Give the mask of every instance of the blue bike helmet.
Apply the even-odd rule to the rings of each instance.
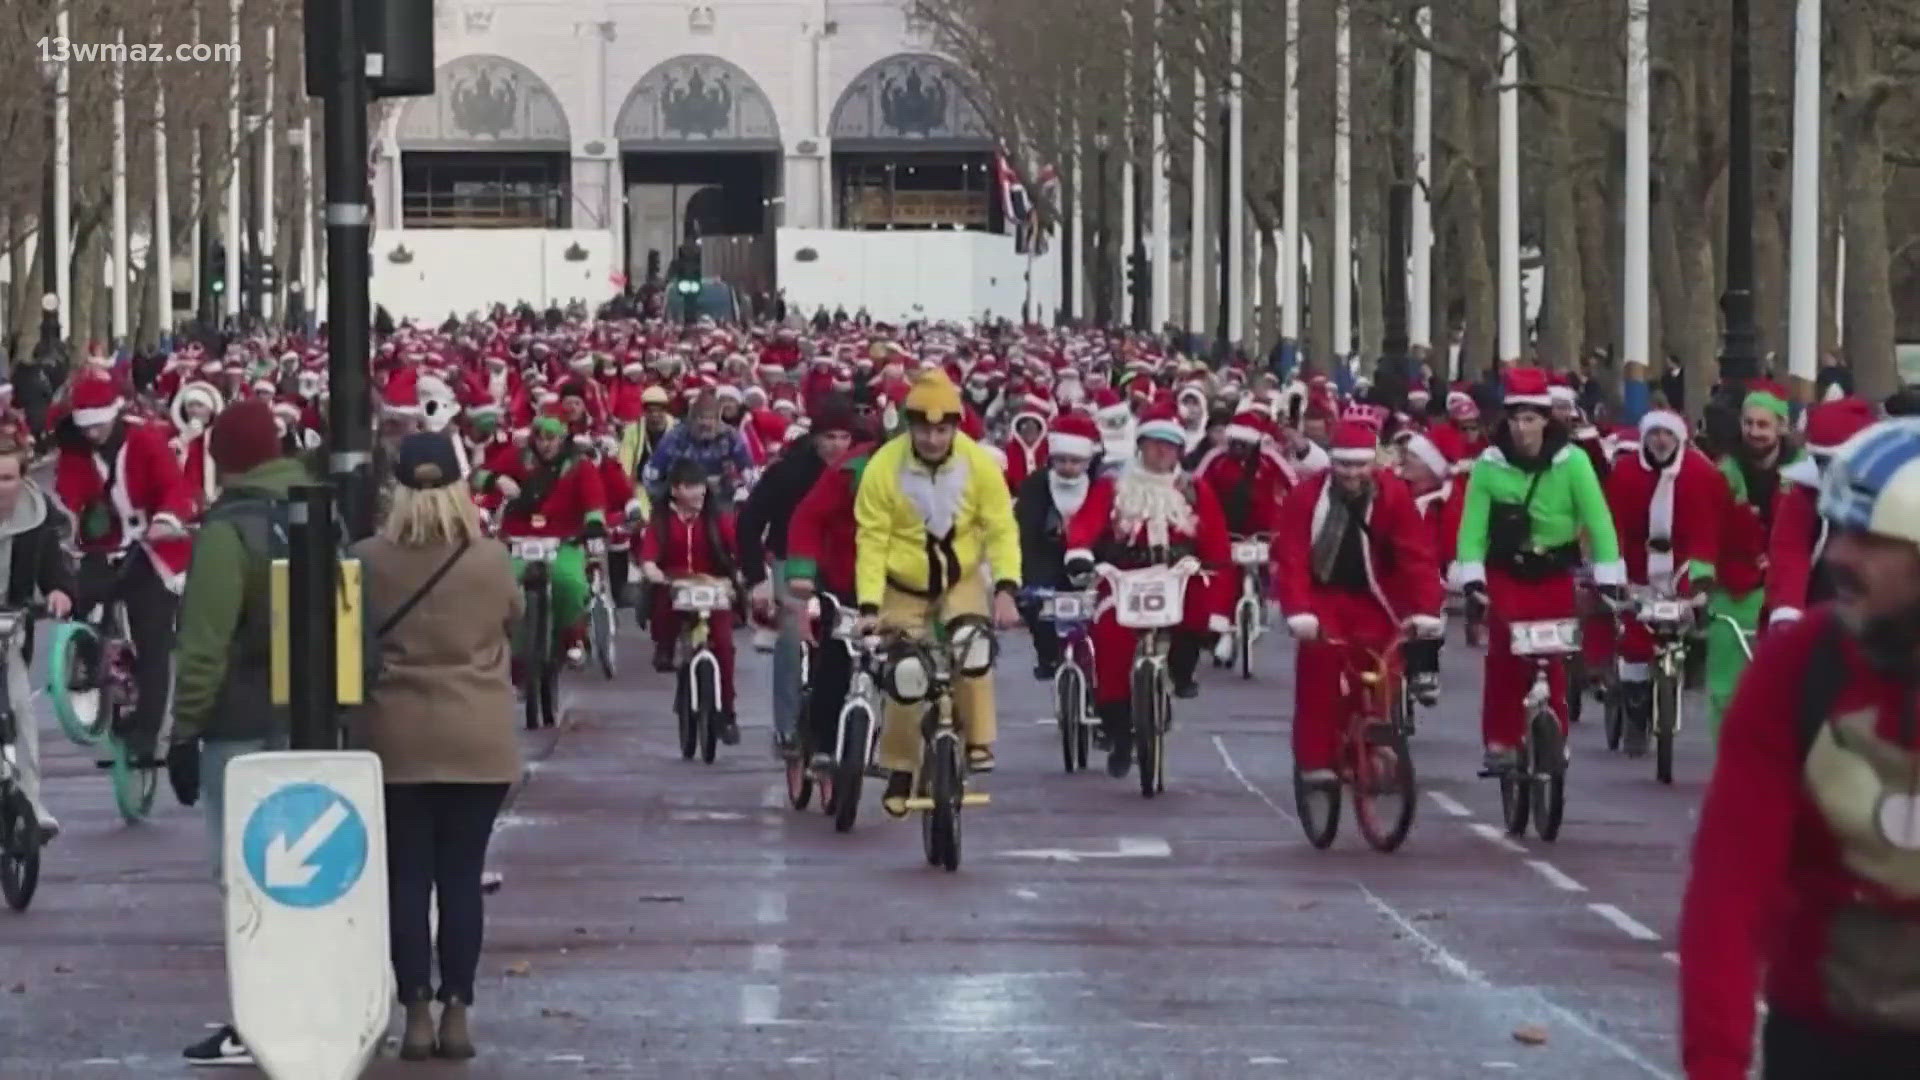
[[[1824,473],[1818,504],[1819,513],[1837,528],[1907,541],[1920,546],[1920,418],[1884,420],[1863,430],[1840,446]]]

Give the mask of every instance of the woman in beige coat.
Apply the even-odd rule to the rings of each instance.
[[[381,672],[355,725],[356,743],[378,754],[384,769],[392,964],[406,1021],[400,1056],[410,1060],[474,1056],[467,1018],[483,935],[481,873],[495,817],[521,768],[509,671],[510,630],[523,608],[505,547],[485,537],[452,445],[443,435],[420,433],[405,438],[394,457],[397,486],[381,532],[354,547],[365,574],[368,616],[385,631],[380,638]],[[427,906],[437,890],[440,1023],[436,1034],[431,1011],[434,946]]]

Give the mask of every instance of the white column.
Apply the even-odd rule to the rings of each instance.
[[[825,35],[825,25],[831,14],[827,0],[818,0],[811,39],[812,77],[817,122],[816,126],[821,152],[819,175],[819,227],[827,229],[837,228],[836,214],[837,202],[832,165],[831,118],[834,101],[830,84],[830,66],[827,59],[828,47]]]
[[[55,200],[53,234],[55,253],[58,308],[61,332],[68,341],[79,337],[72,322],[72,206],[71,175],[72,143],[71,136],[70,61],[63,60],[57,70],[55,90],[54,176]],[[63,5],[57,14],[56,25],[57,36],[64,40],[70,36],[70,14]]]
[[[170,183],[164,90],[164,84],[156,83],[153,104],[155,179],[149,265],[149,272],[155,275],[155,307],[159,334],[166,334],[173,328],[173,282]]]
[[[300,167],[301,173],[301,193],[302,227],[300,232],[299,275],[308,318],[315,319],[317,290],[316,261],[316,241],[317,217],[315,200],[314,149],[311,111],[310,107],[302,119]]]
[[[1244,341],[1246,337],[1246,299],[1249,280],[1245,210],[1245,126],[1243,85],[1239,72],[1243,57],[1243,0],[1233,0],[1230,18],[1230,54],[1228,64],[1229,146],[1227,205],[1228,219],[1228,241],[1227,264],[1230,268],[1230,279],[1225,285],[1229,288],[1228,343]]]
[[[260,132],[261,152],[258,182],[261,213],[260,254],[263,259],[272,256],[276,250],[275,163],[278,149],[275,140],[275,31],[269,24],[264,30],[265,65],[263,71]],[[274,289],[262,291],[261,309],[263,320],[270,321],[274,318],[276,296],[281,285]]]
[[[1069,228],[1072,242],[1065,245],[1073,293],[1069,300],[1074,318],[1083,320],[1089,317],[1088,299],[1091,294],[1086,279],[1085,252],[1088,238],[1085,232],[1085,223],[1081,133],[1078,128],[1077,111],[1073,111],[1079,104],[1077,73],[1068,122],[1068,182],[1066,190],[1069,201]]]
[[[1121,165],[1120,182],[1119,216],[1121,224],[1119,258],[1119,290],[1120,303],[1116,321],[1123,326],[1132,325],[1133,297],[1129,269],[1135,248],[1135,158],[1136,144],[1133,125],[1133,26],[1130,11],[1122,8],[1124,29],[1122,113],[1118,159]]]
[[[1843,221],[1837,228],[1835,265],[1834,266],[1834,294],[1833,305],[1836,335],[1837,339],[1843,342],[1845,314],[1844,304],[1845,290],[1847,239]]]
[[[1431,347],[1432,254],[1433,238],[1431,207],[1433,92],[1431,52],[1423,46],[1414,52],[1413,151],[1415,185],[1411,202],[1409,286],[1409,345],[1415,347]],[[1432,40],[1432,8],[1423,5],[1416,13],[1416,25],[1423,40]]]
[[[1509,363],[1521,360],[1524,349],[1521,302],[1519,216],[1519,76],[1517,28],[1519,0],[1502,0],[1498,47],[1501,56],[1498,101],[1498,360]]]
[[[1622,367],[1630,361],[1648,365],[1649,373],[1657,377],[1660,368],[1652,363],[1650,329],[1650,103],[1649,0],[1628,0],[1625,156],[1625,221],[1623,283]]]
[[[111,336],[115,344],[124,342],[130,332],[128,287],[131,276],[129,267],[128,198],[126,143],[127,132],[124,63],[117,60],[113,68],[110,149],[111,193]],[[124,31],[116,39],[124,56]],[[83,268],[83,272],[97,272],[97,268]]]
[[[1330,355],[1341,360],[1349,359],[1352,348],[1352,292],[1351,185],[1352,175],[1351,57],[1350,9],[1347,0],[1338,0],[1336,5],[1335,110],[1333,181],[1334,211],[1332,246],[1328,263],[1332,276],[1332,333],[1329,348]]]
[[[1284,23],[1284,57],[1282,161],[1282,217],[1278,258],[1281,287],[1280,336],[1296,343],[1301,336],[1300,148],[1299,58],[1300,0],[1286,0]]]
[[[225,195],[225,288],[223,310],[226,316],[238,316],[241,310],[241,177],[240,160],[241,150],[240,67],[239,58],[241,0],[230,0],[230,40],[235,46],[235,59],[230,63],[227,147],[226,164],[228,179]]]
[[[1822,8],[1820,0],[1797,0],[1795,35],[1792,168],[1789,278],[1788,372],[1811,384],[1818,376],[1818,297],[1821,130],[1821,54]]]
[[[1151,109],[1150,126],[1150,228],[1152,232],[1149,321],[1149,329],[1157,334],[1171,318],[1171,194],[1168,174],[1169,154],[1164,103],[1166,76],[1164,51],[1159,46],[1161,0],[1155,0],[1150,36],[1153,57],[1152,84],[1147,100]]]
[[[1193,119],[1195,131],[1192,142],[1192,166],[1190,172],[1190,229],[1188,265],[1188,316],[1185,328],[1191,333],[1199,332],[1209,325],[1206,309],[1206,272],[1209,242],[1215,230],[1210,228],[1206,212],[1207,164],[1208,148],[1205,136],[1211,115],[1208,105],[1205,74],[1196,67],[1194,88]]]

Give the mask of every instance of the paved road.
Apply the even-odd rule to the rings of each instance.
[[[681,762],[673,743],[665,678],[630,669],[645,656],[629,632],[629,669],[616,684],[574,675],[567,723],[528,745],[535,764],[498,836],[493,861],[507,882],[491,906],[476,1025],[484,1056],[463,1072],[474,1077],[921,1077],[999,1074],[1086,1077],[1477,1077],[1500,1073],[1571,1080],[1675,1076],[1672,933],[1706,757],[1699,730],[1689,733],[1673,789],[1654,783],[1650,764],[1607,755],[1591,721],[1578,733],[1567,823],[1557,846],[1502,836],[1493,786],[1476,779],[1478,656],[1450,645],[1447,702],[1423,721],[1416,745],[1426,790],[1413,836],[1398,855],[1374,855],[1349,830],[1330,852],[1310,850],[1291,817],[1286,731],[1292,651],[1278,637],[1264,641],[1254,682],[1208,670],[1202,699],[1180,705],[1165,798],[1151,801],[1101,773],[1065,776],[1024,643],[1007,649],[1000,682],[1004,729],[990,807],[968,812],[965,863],[956,876],[925,867],[917,827],[887,822],[871,800],[855,833],[837,836],[820,814],[785,810],[783,782],[765,747],[765,658],[742,652],[747,738],[712,767]],[[138,828],[117,823],[105,779],[48,724],[49,798],[66,825],[32,911],[0,920],[0,1077],[168,1077],[188,1074],[174,1055],[225,1011],[219,909],[206,875],[202,818],[172,805]],[[383,1061],[372,1075],[391,1077],[461,1071]]]

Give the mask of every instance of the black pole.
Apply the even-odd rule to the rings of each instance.
[[[369,203],[366,60],[356,25],[356,3],[329,4],[332,15],[332,71],[325,113],[329,384],[329,470],[340,496],[342,524],[347,538],[357,540],[372,534],[374,489],[371,482],[372,421],[367,368],[370,332],[371,216]]]
[[[296,485],[289,508],[288,593],[290,728],[290,748],[296,750],[331,750],[339,748],[336,677],[335,532],[332,488],[325,484]]]
[[[1373,384],[1379,388],[1384,382],[1390,393],[1403,394],[1409,378],[1409,300],[1406,281],[1412,201],[1410,140],[1411,68],[1407,46],[1402,42],[1395,45],[1392,58],[1393,176],[1388,192],[1383,329],[1379,369]]]
[[[56,216],[56,180],[55,157],[58,138],[57,123],[57,83],[50,79],[47,84],[46,115],[47,144],[43,162],[40,241],[42,286],[42,311],[38,352],[49,359],[55,356],[61,336],[57,303],[51,307],[44,306],[46,298],[58,296],[58,246],[54,231]]]
[[[1708,410],[1708,437],[1718,449],[1730,449],[1737,437],[1737,411],[1747,383],[1758,375],[1757,336],[1753,303],[1754,256],[1753,245],[1754,219],[1752,172],[1751,28],[1749,0],[1732,0],[1728,131],[1729,136],[1726,282],[1721,301],[1724,330],[1720,361],[1720,380],[1715,408]]]
[[[243,311],[253,325],[258,325],[263,312],[264,272],[265,259],[261,247],[262,208],[258,180],[263,165],[258,139],[254,138],[255,125],[250,123],[245,126],[245,138],[243,194],[246,231],[243,261]]]
[[[1214,355],[1224,360],[1230,348],[1230,289],[1239,286],[1230,255],[1232,249],[1231,234],[1233,183],[1232,104],[1223,102],[1220,112],[1220,153],[1218,215],[1218,255],[1219,275],[1217,305],[1217,330]]]
[[[1130,253],[1131,265],[1140,268],[1131,295],[1130,324],[1135,331],[1148,330],[1151,277],[1144,235],[1146,193],[1144,179],[1132,158],[1134,146],[1130,138],[1125,166],[1134,178],[1131,205],[1126,209],[1132,220],[1133,247]]]

